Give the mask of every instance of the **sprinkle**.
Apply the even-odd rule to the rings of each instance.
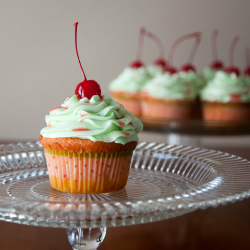
[[[72,157],[69,158],[72,159]]]
[[[77,165],[75,165],[75,168],[77,168]]]
[[[66,178],[66,175],[62,176],[65,178]]]
[[[121,127],[124,127],[125,125],[125,123],[124,122],[118,121],[118,125]]]
[[[133,123],[131,122],[130,121],[129,125],[133,126]]]
[[[50,112],[51,112],[56,109],[63,108],[64,109],[68,109],[68,108],[60,106],[61,107],[57,107],[50,110]]]
[[[86,167],[87,167],[86,163],[85,166]]]
[[[53,156],[53,159],[55,159],[55,156]]]
[[[91,170],[92,174],[94,171],[95,170]]]
[[[74,181],[77,182],[77,180]]]
[[[89,114],[84,114],[82,115],[80,116],[82,117],[87,116]]]
[[[77,129],[72,129],[72,131],[77,132],[85,131],[89,131],[89,129],[87,128],[75,128]]]
[[[108,169],[110,166],[111,165],[107,165]]]
[[[50,164],[47,165],[50,166]]]
[[[131,135],[127,132],[122,132],[123,134],[124,135],[128,137],[129,136]]]
[[[51,124],[48,124],[48,127],[51,127]]]
[[[58,169],[58,166],[56,166],[55,169]]]

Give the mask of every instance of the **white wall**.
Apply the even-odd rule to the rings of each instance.
[[[184,34],[195,31],[203,31],[202,43],[195,60],[197,66],[200,70],[211,61],[210,36],[213,29],[218,28],[221,32],[218,38],[218,49],[220,57],[227,63],[229,46],[234,36],[238,34],[241,38],[235,53],[235,61],[241,68],[245,66],[244,48],[250,45],[250,1],[238,0],[219,1],[215,0],[175,0],[170,1],[156,0],[104,0],[78,0],[70,1],[62,0],[44,1],[32,0],[9,0],[0,2],[0,75],[1,79],[0,88],[1,92],[0,105],[0,139],[25,140],[35,140],[39,135],[41,128],[45,126],[44,117],[51,108],[59,106],[65,98],[74,94],[75,87],[83,78],[75,55],[73,22],[79,21],[78,32],[78,42],[79,52],[84,69],[88,78],[97,80],[100,84],[104,93],[108,93],[108,83],[120,73],[135,57],[139,28],[143,25],[149,30],[156,33],[164,41],[167,50],[176,38]],[[148,65],[157,57],[157,47],[148,39],[145,44],[143,59]],[[178,66],[186,61],[191,44],[187,42],[178,48],[175,58],[175,65]]]

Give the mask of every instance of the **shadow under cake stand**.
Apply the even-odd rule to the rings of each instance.
[[[125,188],[115,193],[90,195],[70,194],[57,191],[50,187],[44,152],[39,142],[35,143],[24,143],[4,145],[0,145],[0,219],[5,221],[37,226],[66,228],[69,241],[74,249],[96,249],[104,239],[106,232],[106,227],[112,227],[133,225],[163,220],[191,212],[201,208],[213,207],[242,199],[250,195],[250,163],[242,158],[218,151],[160,143],[152,143],[140,142],[134,152],[128,182]]]

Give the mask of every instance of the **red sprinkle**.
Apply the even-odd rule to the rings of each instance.
[[[125,125],[125,123],[124,122],[118,121],[118,125],[121,127],[124,127]]]
[[[51,127],[51,124],[48,124],[48,127]]]
[[[62,176],[65,178],[66,178],[66,175]]]
[[[234,100],[240,100],[241,99],[241,95],[239,94],[231,94],[230,97]]]
[[[72,129],[72,131],[78,132],[85,131],[89,131],[89,129],[87,128],[75,128],[77,129]]]
[[[84,114],[82,115],[80,116],[82,117],[87,116],[89,114]]]
[[[133,123],[131,122],[130,121],[129,125],[133,126]]]
[[[128,137],[129,135],[130,137],[130,133],[126,132],[122,132],[124,135]]]
[[[61,107],[57,107],[50,110],[50,112],[51,112],[56,109],[62,108],[66,110],[67,108],[68,110],[68,108],[60,106]]]

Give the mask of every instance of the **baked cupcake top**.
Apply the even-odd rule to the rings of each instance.
[[[121,91],[133,93],[137,93],[141,91],[142,87],[146,84],[147,81],[151,79],[151,77],[149,73],[145,67],[134,68],[130,67],[126,67],[122,73],[114,80],[111,82],[109,87],[111,91]]]
[[[208,82],[207,86],[202,90],[200,96],[202,100],[206,101],[215,102],[215,101],[222,102],[238,101],[243,102],[249,102],[250,100],[250,84],[247,84],[247,80],[243,77],[239,77],[235,74],[234,73],[230,74],[227,73],[222,71],[218,71],[212,80]]]
[[[120,104],[114,101],[109,97],[105,95],[101,98],[97,95],[92,96],[90,100],[87,98],[78,99],[75,94],[71,98],[67,98],[61,106],[50,111],[50,115],[47,115],[45,119],[48,127],[43,128],[40,133],[43,137],[50,138],[73,138],[88,139],[95,142],[96,141],[111,142],[125,144],[132,141],[138,141],[138,136],[137,134],[141,132],[143,128],[142,122]]]
[[[195,74],[192,74],[184,72],[181,72],[176,74],[172,74],[172,75],[167,73],[161,74],[157,76],[151,80],[144,86],[142,90],[142,94],[156,98],[163,99],[172,99],[170,100],[179,99],[195,99],[197,96],[202,82],[196,79]]]

